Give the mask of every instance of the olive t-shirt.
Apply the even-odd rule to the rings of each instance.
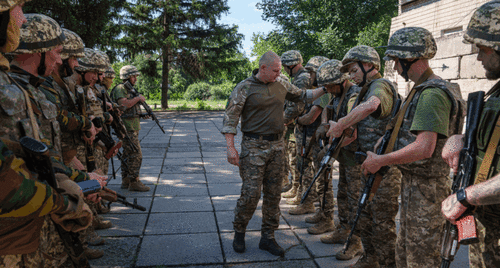
[[[418,131],[430,131],[438,133],[438,138],[444,138],[448,137],[450,113],[452,104],[446,92],[441,89],[435,88],[426,88],[421,94],[418,101],[415,113],[410,130],[412,133],[417,134]]]
[[[128,99],[129,97],[129,93],[128,91],[123,84],[119,84],[112,90],[111,97],[117,104],[119,99],[124,98]],[[140,120],[139,116],[134,116],[136,117],[131,117],[123,118],[123,123],[128,131],[138,131],[141,129],[140,126]],[[131,109],[136,109],[136,108],[135,104],[134,107],[130,108]]]
[[[376,118],[384,118],[390,115],[393,107],[393,98],[394,98],[392,90],[389,84],[385,81],[381,79],[377,79],[370,85],[370,89],[364,97],[364,100],[368,100],[370,97],[375,96],[381,101],[380,105],[374,113],[371,115]]]

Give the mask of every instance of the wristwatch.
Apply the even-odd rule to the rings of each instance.
[[[473,207],[472,206],[467,200],[467,198],[466,193],[464,188],[460,188],[456,193],[457,197],[457,199],[461,204],[467,208]]]

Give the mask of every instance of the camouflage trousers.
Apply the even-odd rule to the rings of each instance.
[[[86,153],[86,149],[84,145],[79,145],[77,148],[77,154],[76,156],[77,158],[82,164],[85,168],[85,172],[87,169]]]
[[[356,214],[357,206],[360,193],[359,190],[362,184],[361,179],[359,175],[361,172],[361,165],[350,166],[339,163],[339,178],[338,193],[337,197],[338,201],[338,212],[341,225],[348,223],[347,229],[350,230],[352,223]]]
[[[320,209],[327,218],[333,219],[334,213],[334,207],[335,203],[333,193],[333,188],[332,177],[333,169],[326,169],[324,173],[317,179],[315,185],[320,204]],[[320,168],[317,165],[316,168]]]
[[[297,142],[296,146],[297,150],[297,174],[299,177],[299,184],[300,182],[300,176],[301,170],[303,170],[302,179],[301,189],[304,194],[311,184],[316,171],[319,166],[321,159],[318,160],[317,157],[320,151],[319,144],[315,142],[309,147],[312,137],[306,137],[306,146],[305,150],[307,154],[305,157],[301,157],[302,151],[302,141],[303,137],[301,132],[297,131],[295,133]],[[318,195],[316,187],[312,187],[310,193],[304,203],[312,203],[318,201]]]
[[[360,235],[365,253],[366,254],[379,262],[382,267],[396,267],[395,257],[397,233],[396,232],[396,223],[395,219],[399,209],[398,198],[400,194],[401,178],[401,173],[397,167],[391,167],[384,176],[377,191],[372,200],[363,210],[356,229]],[[360,174],[361,182],[360,193],[362,192],[368,178]]]
[[[441,203],[451,192],[451,181],[448,176],[436,177],[430,177],[429,174],[414,174],[405,170],[401,169],[402,174],[401,195],[400,226],[397,239],[396,250],[396,263],[398,268],[411,267],[439,267],[441,262],[440,252],[442,240],[442,232],[445,224],[445,220],[441,214]]]
[[[40,242],[39,249],[42,255],[44,265],[41,267],[50,268],[55,267],[59,267],[68,260],[68,256],[65,250],[64,244],[57,231],[55,225],[51,219],[49,215],[47,215],[41,230]]]
[[[27,254],[4,255],[0,255],[0,268],[44,268],[44,260],[38,247],[37,251]]]
[[[285,144],[285,148],[286,164],[287,169],[285,172],[286,176],[284,185],[287,185],[288,179],[288,173],[291,173],[292,177],[292,182],[291,182],[293,186],[298,187],[299,185],[298,177],[299,175],[297,172],[297,154],[296,145],[295,141],[285,139],[284,144]]]
[[[477,268],[500,267],[500,231],[499,227],[500,219],[500,205],[491,205],[489,206],[482,206],[477,208],[475,215],[477,218],[478,233],[479,243],[475,244],[469,245],[469,260],[471,268]]]
[[[262,227],[261,231],[262,237],[274,238],[274,231],[279,227],[279,222],[280,210],[279,205],[281,197],[281,184],[285,169],[285,161],[284,144],[283,140],[273,141],[261,141],[253,139],[247,137],[243,137],[239,163],[239,169],[242,180],[241,194],[235,209],[235,217],[233,223],[234,230],[238,232],[245,232],[247,226],[255,211],[261,195],[261,188],[264,194],[263,196],[262,215]]]
[[[109,166],[109,159],[108,161],[105,157],[105,151],[101,150],[100,148],[96,148],[95,153],[95,160],[97,169],[101,170],[103,175],[107,175],[108,174]]]
[[[139,175],[142,162],[142,152],[140,144],[138,134],[139,136],[139,131],[127,131],[127,132],[131,140],[123,140],[123,157],[122,162],[126,162],[127,168],[122,163],[122,178],[129,178],[131,183],[138,180]],[[134,151],[133,144],[135,144],[137,151]]]

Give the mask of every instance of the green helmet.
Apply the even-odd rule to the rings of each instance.
[[[107,66],[104,71],[101,72],[104,72],[108,69],[106,68],[111,66],[111,64],[109,58],[109,57],[105,52],[98,50],[96,50],[96,53],[100,56],[102,60],[106,65]]]
[[[491,48],[497,51],[500,51],[500,1],[492,1],[482,5],[476,10],[471,19],[468,25],[466,33],[464,35],[464,43],[480,45]]]
[[[347,52],[342,61],[341,72],[348,72],[348,67],[351,63],[356,62],[371,63],[376,70],[380,70],[380,58],[376,50],[369,46],[364,45],[360,45],[352,48]]]
[[[75,66],[75,70],[81,72],[104,72],[106,69],[108,65],[107,65],[99,51],[88,48],[85,48],[84,51],[85,56],[81,58],[78,59],[79,66]]]
[[[23,4],[23,3],[31,1],[32,0],[0,0],[0,12],[3,12],[11,9],[12,8],[17,5]]]
[[[74,32],[64,28],[61,29],[66,37],[66,39],[63,44],[63,49],[61,53],[61,59],[63,60],[67,59],[71,57],[75,57],[79,58],[85,56],[84,51],[85,46],[82,39],[75,33]]]
[[[321,56],[315,56],[308,61],[305,67],[308,71],[315,72],[317,72],[318,68],[324,63],[328,61],[329,61],[329,59],[325,57]]]
[[[390,38],[385,55],[384,60],[390,60],[394,58],[403,59],[430,59],[435,56],[437,49],[436,41],[428,30],[418,27],[407,27],[397,30]]]
[[[341,71],[342,62],[338,60],[333,59],[325,62],[318,68],[316,73],[318,86],[321,86],[329,84],[339,84],[343,82],[349,78],[349,75],[346,73]]]
[[[140,73],[136,67],[132,65],[125,65],[127,66],[123,66],[120,70],[120,79],[124,80],[128,79],[132,76],[140,76]]]
[[[292,66],[296,65],[301,64],[303,63],[303,59],[299,51],[295,50],[291,50],[284,53],[283,53],[281,57],[281,61],[282,65],[288,66]]]
[[[104,77],[113,78],[115,78],[116,77],[114,69],[110,66],[109,65],[106,69],[106,71],[104,73]]]
[[[20,30],[20,43],[17,49],[10,54],[31,54],[47,52],[52,50],[56,47],[63,44],[63,43],[66,38],[59,24],[53,19],[47,16],[39,14],[25,14],[27,21],[28,22],[23,24]]]

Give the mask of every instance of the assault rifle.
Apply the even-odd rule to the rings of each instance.
[[[89,144],[85,143],[86,155],[86,159],[87,171],[90,172],[95,171],[96,167],[95,159],[93,151],[93,146]],[[81,87],[77,87],[77,100],[81,115],[88,118],[87,113],[87,108],[86,99],[84,91]],[[86,132],[83,134],[89,137],[90,133]]]
[[[19,142],[23,149],[26,155],[25,160],[28,167],[38,174],[39,179],[44,180],[53,188],[57,191],[59,189],[57,183],[50,158],[48,155],[48,147],[44,144],[32,138],[25,136],[20,139]],[[65,250],[68,254],[75,267],[80,268],[90,268],[90,265],[85,255],[83,246],[79,238],[79,233],[69,232],[65,230],[58,224],[54,223],[55,227],[65,246]]]
[[[358,207],[354,221],[352,225],[351,230],[347,238],[343,248],[344,255],[350,244],[351,239],[362,212],[365,207],[373,198],[383,178],[383,174],[386,173],[389,168],[390,167],[384,166],[379,171],[374,174],[370,174],[370,175],[360,196],[358,203]],[[385,132],[381,142],[378,147],[376,151],[376,155],[383,155],[387,147],[391,136],[393,132],[393,129],[390,129]],[[393,109],[392,118],[396,116],[400,108],[401,104],[401,99],[398,99],[395,104],[395,108]],[[362,153],[363,154],[366,156],[366,154]]]
[[[150,116],[152,119],[158,126],[162,131],[165,135],[165,131],[163,128],[160,124],[156,116],[151,109],[148,104],[142,101],[140,101],[140,104],[143,106],[147,113],[147,116]],[[132,85],[129,81],[126,81],[124,84],[125,88],[130,91],[133,97],[137,97],[140,95],[139,93]]]
[[[107,205],[109,209],[111,202],[118,202],[126,206],[143,211],[146,211],[146,208],[137,204],[137,198],[135,198],[133,203],[128,202],[125,196],[121,195],[114,191],[106,187],[101,188],[98,182],[94,180],[89,180],[91,181],[86,181],[78,183],[84,195],[86,196],[97,192],[100,197],[105,200],[110,201]]]
[[[453,178],[452,190],[454,194],[459,190],[474,184],[475,177],[477,149],[476,139],[477,129],[479,124],[481,112],[483,107],[484,91],[469,93],[467,107],[467,117],[466,128],[464,136],[464,147],[460,150],[458,171]],[[448,221],[446,222],[441,249],[441,268],[448,268],[453,260],[455,255],[461,243],[466,245],[478,242],[476,222],[470,207],[457,221],[455,225]]]
[[[307,125],[304,125],[303,128],[302,135],[303,133],[301,144],[301,150],[300,154],[301,158],[300,172],[299,181],[299,186],[302,187],[302,183],[304,171],[305,159],[307,156],[308,152],[306,152],[307,136]]]

